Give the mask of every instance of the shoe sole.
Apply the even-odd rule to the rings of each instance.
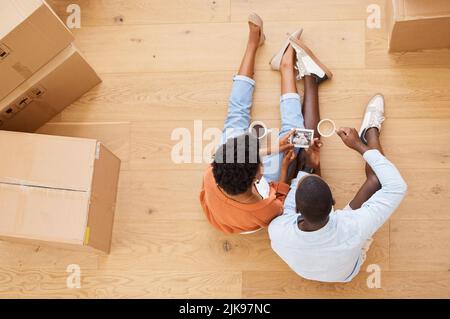
[[[291,42],[292,41],[302,48],[311,58],[325,73],[328,79],[330,79],[333,77],[333,73],[322,63],[306,45],[298,39],[296,39],[292,37],[290,37]]]

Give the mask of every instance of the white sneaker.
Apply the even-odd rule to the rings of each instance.
[[[331,71],[324,65],[302,41],[293,37],[290,37],[290,43],[296,51],[296,68],[298,71],[297,81],[301,79],[306,75],[314,75],[319,83],[327,79],[331,79],[333,75]]]
[[[370,128],[375,127],[380,131],[381,129],[381,125],[385,119],[384,114],[384,98],[382,94],[377,94],[372,97],[368,103],[362,123],[359,131],[359,135],[362,141],[367,145],[367,141],[365,135],[366,131]]]
[[[280,70],[282,58],[285,52],[290,44],[290,37],[293,37],[299,39],[303,31],[303,29],[299,29],[290,35],[289,34],[287,39],[284,43],[282,47],[278,52],[278,53],[273,56],[269,64],[270,64],[272,69],[278,71]]]

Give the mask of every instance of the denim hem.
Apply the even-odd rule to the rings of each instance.
[[[242,75],[236,75],[233,77],[233,81],[240,80],[240,81],[244,81],[249,83],[253,86],[255,86],[256,81],[246,76]]]

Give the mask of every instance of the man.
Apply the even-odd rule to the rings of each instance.
[[[373,235],[391,215],[405,196],[407,186],[395,166],[384,157],[379,140],[379,133],[384,117],[384,100],[382,95],[376,95],[369,102],[359,134],[354,128],[340,128],[337,133],[345,145],[361,154],[366,162],[366,181],[346,208],[337,212],[333,210],[334,201],[330,188],[320,176],[302,172],[291,182],[291,189],[285,201],[283,214],[272,221],[269,227],[269,232],[272,248],[297,274],[307,279],[328,282],[347,282],[356,276],[365,259],[365,255]],[[314,157],[315,166],[319,166],[318,148],[315,153],[310,155]]]

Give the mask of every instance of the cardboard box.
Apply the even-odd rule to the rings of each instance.
[[[431,49],[450,48],[450,0],[389,0],[387,3],[387,20],[389,36],[389,52],[412,51],[427,49]]]
[[[42,244],[43,243],[70,248],[93,248],[109,253],[111,242],[116,196],[120,165],[120,160],[96,140],[14,132],[0,131],[0,148],[2,152],[0,159],[0,239]]]
[[[4,99],[0,101],[0,130],[8,130],[26,132],[33,132],[43,125],[93,87],[101,82],[100,78],[85,60],[75,46],[69,45],[66,49],[61,52],[47,64],[38,71],[30,78],[24,82]]]
[[[0,100],[2,99],[40,68],[48,62],[71,43],[74,39],[72,34],[47,4],[41,0],[1,0],[0,9]]]

